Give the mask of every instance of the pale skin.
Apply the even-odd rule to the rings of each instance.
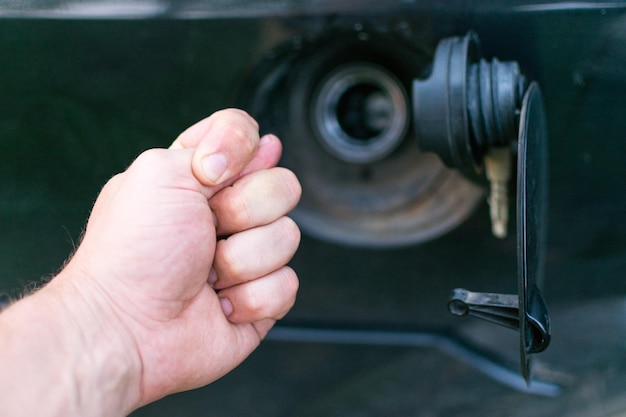
[[[243,111],[231,109],[217,112],[183,132],[168,149],[149,150],[138,157],[126,171],[112,178],[104,187],[95,204],[80,245],[60,273],[40,290],[12,304],[0,314],[0,402],[3,416],[123,416],[144,405],[172,393],[207,385],[238,366],[259,344],[274,324],[294,305],[298,284],[296,273],[286,265],[296,251],[301,237],[297,225],[285,215],[297,205],[302,189],[291,171],[275,167],[282,151],[279,139],[270,135],[259,138],[257,123]]]

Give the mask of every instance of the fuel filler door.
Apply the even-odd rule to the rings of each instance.
[[[518,294],[478,293],[459,288],[453,290],[448,305],[451,313],[460,316],[470,315],[520,331],[520,350],[521,372],[528,383],[531,378],[530,355],[545,350],[550,342],[550,320],[540,288],[544,273],[547,213],[547,128],[541,91],[535,82],[528,83],[515,62],[486,61],[480,57],[479,42],[474,32],[462,37],[443,39],[437,47],[431,73],[427,78],[415,80],[413,86],[414,123],[420,147],[424,150],[435,152],[447,166],[457,169],[470,179],[486,178],[489,183],[489,203],[493,235],[504,238],[508,232],[509,184],[516,183],[514,204],[516,216]]]

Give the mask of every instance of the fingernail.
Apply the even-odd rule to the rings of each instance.
[[[220,179],[225,172],[227,167],[227,163],[226,159],[224,155],[217,153],[219,154],[212,154],[206,157],[202,161],[202,166],[205,175],[209,180],[215,184],[217,184]]]
[[[231,315],[233,311],[233,308],[232,304],[229,299],[225,298],[220,298],[220,302],[223,312],[227,317]]]
[[[209,273],[208,280],[209,285],[213,286],[217,281],[218,277],[217,276],[216,270],[213,268],[211,268]]]

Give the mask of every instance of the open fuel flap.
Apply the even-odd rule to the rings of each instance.
[[[516,62],[500,62],[496,59],[488,62],[480,57],[478,38],[473,32],[465,36],[445,39],[438,44],[431,74],[426,80],[415,80],[413,93],[415,124],[421,148],[437,153],[448,166],[458,169],[470,178],[486,177],[490,186],[489,200],[493,234],[499,237],[506,237],[509,211],[508,186],[515,166],[516,195],[515,199],[517,244],[518,294],[500,294],[472,292],[461,288],[453,290],[448,306],[451,313],[460,316],[470,315],[520,331],[520,350],[521,372],[528,383],[531,378],[531,355],[545,350],[550,342],[550,320],[540,289],[543,278],[547,215],[547,130],[542,96],[538,85],[532,81],[529,85]]]

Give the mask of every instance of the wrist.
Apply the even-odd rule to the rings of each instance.
[[[59,325],[66,328],[66,339],[72,345],[80,346],[82,352],[76,352],[73,361],[76,381],[82,381],[77,388],[81,391],[80,398],[84,400],[82,405],[87,410],[97,409],[93,404],[101,404],[102,415],[126,415],[136,408],[140,402],[141,360],[133,339],[98,284],[84,276],[80,276],[68,266],[44,290],[59,307],[59,317],[66,322]]]
[[[14,351],[5,357],[14,358],[14,363],[6,364],[10,372],[5,377],[35,382],[28,386],[16,386],[13,393],[23,400],[15,402],[20,407],[14,415],[110,416],[126,415],[138,406],[140,398],[141,367],[137,352],[129,336],[114,313],[98,295],[97,288],[86,279],[78,279],[69,272],[63,271],[40,291],[14,304],[0,318],[0,333],[6,324],[12,327],[7,334],[12,337],[3,348]],[[33,397],[42,399],[33,402]]]

